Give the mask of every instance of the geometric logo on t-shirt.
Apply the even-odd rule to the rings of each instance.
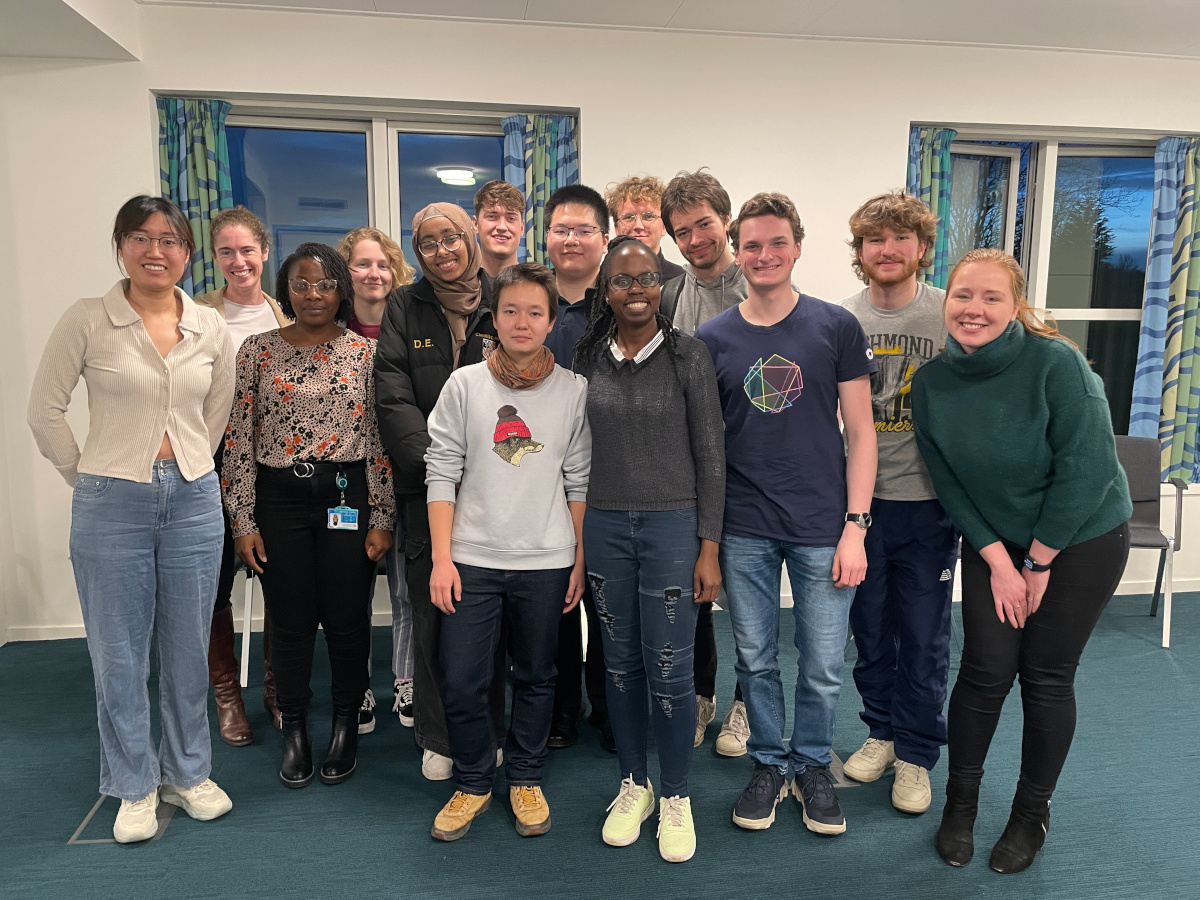
[[[752,404],[761,411],[771,413],[778,413],[791,406],[801,393],[803,382],[799,367],[794,363],[778,355],[773,355],[764,362],[761,358],[752,366],[744,380],[744,389]]]

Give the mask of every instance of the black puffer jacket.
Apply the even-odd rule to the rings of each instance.
[[[417,497],[423,507],[426,488],[424,455],[430,444],[426,421],[454,367],[451,336],[446,318],[428,279],[399,288],[388,298],[375,357],[375,391],[378,420],[382,441],[393,461],[395,491],[399,504],[407,497]],[[458,359],[458,367],[479,363],[498,342],[491,315],[491,279],[481,269],[482,297],[479,307],[468,322],[467,339]]]

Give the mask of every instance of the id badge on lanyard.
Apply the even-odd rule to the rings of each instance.
[[[333,530],[358,530],[358,510],[347,506],[344,491],[348,485],[348,481],[344,474],[339,471],[336,479],[336,483],[340,491],[340,502],[338,506],[327,509],[327,528]]]

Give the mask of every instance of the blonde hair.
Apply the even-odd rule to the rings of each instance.
[[[1046,338],[1063,340],[1078,348],[1074,342],[1059,332],[1053,319],[1048,317],[1047,321],[1038,318],[1027,299],[1027,282],[1025,274],[1018,261],[1010,254],[995,248],[980,248],[967,252],[951,270],[947,283],[947,298],[957,275],[965,266],[976,263],[992,263],[1003,269],[1009,277],[1016,309],[1016,318],[1022,325],[1027,333]]]
[[[415,275],[415,269],[407,263],[398,244],[377,228],[361,227],[350,232],[341,240],[337,248],[338,253],[349,263],[355,246],[365,240],[377,241],[388,261],[392,279],[391,290],[412,282]]]
[[[614,223],[617,219],[620,208],[625,202],[643,202],[660,206],[665,187],[660,179],[651,175],[645,176],[632,176],[619,183],[611,183],[603,195]]]
[[[880,233],[885,227],[897,232],[913,231],[921,243],[925,244],[926,251],[918,263],[919,268],[925,269],[932,265],[937,229],[937,219],[925,204],[913,195],[900,191],[894,191],[871,198],[852,214],[849,221],[852,239],[848,242],[852,250],[852,267],[859,278],[866,284],[869,280],[862,267],[861,252],[865,237]]]

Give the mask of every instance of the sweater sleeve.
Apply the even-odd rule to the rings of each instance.
[[[584,389],[579,391],[572,417],[573,426],[563,462],[563,475],[567,502],[586,502],[591,465],[592,447],[591,429],[586,414],[587,391],[585,379],[581,376],[574,376],[584,383]]]
[[[396,515],[395,495],[392,482],[393,476],[391,459],[382,445],[378,425],[375,398],[375,380],[371,376],[367,381],[365,395],[365,451],[368,485],[368,499],[370,507],[369,528],[394,531]]]
[[[228,329],[223,319],[213,316],[222,337],[219,350],[213,362],[211,384],[203,405],[203,417],[208,431],[210,442],[210,455],[215,454],[220,447],[230,415],[235,385],[235,349],[232,344]]]
[[[65,416],[73,391],[82,375],[88,342],[87,310],[82,302],[77,302],[64,313],[49,337],[33,382],[27,410],[27,420],[39,450],[56,468],[69,485],[76,480],[81,452]]]
[[[430,444],[425,418],[417,404],[410,373],[406,310],[407,298],[402,294],[387,301],[374,363],[376,408],[381,439],[392,460],[394,477],[401,494],[416,491],[426,475],[425,453]]]
[[[426,470],[427,502],[447,501],[452,503],[456,501],[456,489],[462,479],[467,454],[466,425],[467,412],[466,407],[467,396],[461,378],[455,373],[446,383],[428,420],[429,446],[424,455]]]
[[[234,538],[259,533],[255,519],[257,461],[256,452],[256,410],[260,343],[255,337],[244,341],[237,355],[233,406],[225,433],[221,478],[222,495]]]
[[[928,470],[938,498],[969,544],[978,550],[1000,540],[970,497],[931,435],[928,417],[928,395],[921,369],[914,376],[911,389],[913,421],[917,445]]]
[[[692,345],[692,361],[685,395],[691,448],[696,475],[698,535],[702,540],[720,541],[723,528],[726,468],[724,446],[724,424],[714,365],[706,345],[697,340]]]

